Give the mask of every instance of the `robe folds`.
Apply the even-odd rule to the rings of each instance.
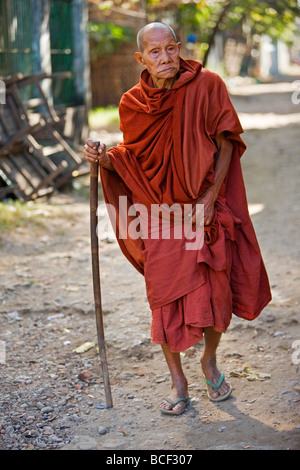
[[[101,183],[105,201],[116,209],[116,236],[123,254],[145,278],[147,297],[153,313],[153,329],[154,342],[174,342],[173,350],[183,350],[201,337],[201,328],[214,325],[217,331],[225,331],[229,323],[231,312],[240,317],[249,320],[256,318],[271,299],[269,283],[261,253],[249,213],[240,160],[246,146],[241,137],[243,130],[231,101],[225,84],[220,76],[206,69],[197,61],[181,58],[178,78],[171,89],[154,88],[147,70],[142,71],[139,83],[122,96],[119,107],[120,128],[123,133],[123,141],[107,151],[116,172],[100,168]],[[215,214],[212,226],[207,228],[206,235],[214,239],[210,242],[206,240],[198,249],[186,249],[186,240],[184,236],[179,239],[171,236],[165,239],[160,238],[124,236],[124,228],[120,217],[119,196],[126,196],[127,207],[142,205],[150,210],[153,205],[193,204],[214,181],[214,168],[217,149],[215,139],[223,132],[233,144],[233,152],[229,169],[220,191],[215,207]],[[150,217],[141,210],[139,219],[142,234],[147,232]],[[125,218],[125,233],[133,219],[132,214]],[[190,334],[194,327],[198,329],[191,340]],[[184,307],[190,312],[180,314]],[[171,325],[177,321],[178,328]],[[226,318],[222,321],[222,311]]]

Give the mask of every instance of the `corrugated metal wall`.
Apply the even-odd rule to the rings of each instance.
[[[0,0],[0,19],[1,23],[0,28],[0,76],[6,76],[21,73],[28,75],[33,73],[33,48],[32,50],[33,39],[31,21],[31,15],[27,13],[31,11],[31,0],[25,0],[21,1],[15,0]],[[28,87],[22,91],[23,98],[27,100],[32,92]]]
[[[32,34],[31,15],[29,13],[31,9],[31,0],[0,0],[0,16],[1,20],[0,39],[0,69],[1,75],[8,75],[20,72],[27,74],[33,73],[32,48],[33,37]]]
[[[31,0],[0,0],[0,76],[6,76],[20,73],[27,75],[34,73],[35,68],[34,64],[33,23],[34,15],[38,13],[33,9]],[[73,44],[72,21],[72,0],[50,0],[50,15],[49,22],[52,72],[65,71],[73,71]],[[53,92],[54,104],[73,104],[76,100],[75,95],[74,78],[55,82]],[[27,89],[22,92],[30,95],[30,89]],[[24,98],[28,98],[32,96],[24,96]]]
[[[52,72],[67,71],[73,71],[73,39],[72,16],[72,0],[50,0],[50,21],[49,19],[51,50],[51,60]],[[55,104],[66,103],[73,103],[75,99],[74,76],[73,78],[55,83],[56,88],[53,91],[53,96]]]

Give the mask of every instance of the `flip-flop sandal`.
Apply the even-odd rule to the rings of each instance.
[[[225,395],[218,395],[220,396],[215,398],[210,395],[208,390],[207,389],[207,394],[210,400],[214,402],[217,402],[226,400],[230,396],[232,392],[232,388],[231,385],[229,385],[230,387],[228,391]],[[222,373],[217,383],[218,384],[215,384],[207,379],[205,378],[207,384],[211,386],[212,388],[218,392],[218,390],[225,379],[225,377],[224,373]]]
[[[173,409],[169,410],[161,408],[159,410],[164,414],[173,415],[177,416],[183,414],[190,402],[191,402],[190,398],[186,398],[182,397],[184,398],[180,398],[174,402],[168,398],[164,398],[164,400],[171,404],[173,408],[179,403],[182,402],[186,403],[185,404],[181,411],[174,411]]]

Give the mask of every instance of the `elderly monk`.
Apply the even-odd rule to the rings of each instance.
[[[172,388],[169,396],[160,403],[161,412],[175,415],[182,414],[189,402],[188,384],[180,361],[180,353],[205,338],[205,346],[200,362],[207,385],[207,395],[213,401],[222,401],[230,396],[232,388],[217,366],[216,355],[221,336],[228,328],[233,313],[239,317],[249,320],[256,318],[271,299],[269,282],[248,210],[240,159],[246,147],[240,135],[243,131],[223,81],[218,75],[206,69],[199,62],[180,58],[180,45],[172,28],[161,23],[149,23],[137,35],[139,51],[135,53],[136,60],[143,68],[139,83],[122,96],[120,103],[120,128],[123,133],[123,142],[107,150],[103,143],[97,150],[89,139],[84,148],[84,158],[91,162],[99,160],[102,187],[105,201],[120,211],[119,196],[126,196],[129,208],[133,203],[137,207],[188,205],[193,208],[191,221],[196,222],[195,208],[198,203],[204,206],[204,242],[196,249],[188,250],[185,238],[157,236],[124,237],[120,235],[120,225],[116,225],[116,235],[123,253],[145,278],[147,296],[152,312],[151,341],[161,345],[172,378]],[[144,211],[140,211],[141,234],[146,233],[150,222]]]

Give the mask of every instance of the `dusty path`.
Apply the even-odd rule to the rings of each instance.
[[[150,314],[146,298],[143,278],[127,263],[115,242],[101,242],[101,268],[106,341],[114,404],[113,410],[102,408],[105,401],[98,356],[95,346],[80,354],[74,349],[86,342],[96,343],[91,274],[89,228],[89,208],[87,199],[74,194],[56,197],[42,208],[42,227],[31,222],[1,236],[0,351],[1,402],[0,407],[0,449],[101,449],[105,450],[132,449],[166,450],[245,449],[300,449],[300,421],[299,417],[300,393],[299,262],[299,141],[300,107],[291,103],[291,89],[289,84],[245,91],[241,90],[232,97],[245,128],[245,140],[248,146],[243,165],[250,208],[272,286],[273,300],[256,321],[250,323],[234,318],[228,331],[223,337],[219,352],[219,366],[226,372],[234,388],[233,398],[219,405],[208,402],[199,365],[202,343],[181,355],[189,382],[192,405],[185,414],[177,418],[160,415],[156,407],[162,397],[168,395],[170,380],[159,346],[149,342]],[[92,375],[84,382],[77,377],[84,369]]]

